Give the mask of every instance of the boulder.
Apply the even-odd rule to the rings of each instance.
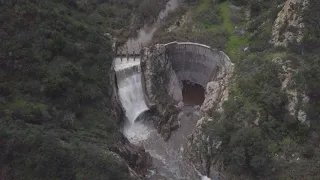
[[[145,151],[143,147],[136,146],[132,144],[122,135],[118,138],[118,143],[114,145],[111,147],[111,151],[117,154],[123,159],[125,160],[128,165],[134,172],[140,176],[145,176],[148,172],[148,168],[150,168],[152,164],[151,165],[152,161],[150,154]]]

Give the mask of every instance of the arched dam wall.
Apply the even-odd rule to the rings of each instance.
[[[126,116],[128,120],[128,128],[132,125],[137,117],[143,112],[149,109],[149,108],[146,102],[145,94],[143,90],[142,81],[140,61],[140,57],[126,56],[128,57],[116,57],[113,62],[113,67],[115,72],[115,76],[116,86],[115,90],[118,94],[118,99],[122,107],[125,111]]]
[[[195,83],[199,84],[205,88],[208,82],[212,81],[216,76],[219,70],[225,67],[230,61],[229,57],[222,52],[211,48],[211,47],[202,44],[189,42],[173,42],[164,45],[165,49],[166,56],[172,64],[172,68],[176,73],[180,81],[184,80],[188,80]]]

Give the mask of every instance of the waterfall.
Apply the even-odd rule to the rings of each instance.
[[[143,124],[139,122],[135,122],[139,115],[145,111],[149,109],[146,103],[143,92],[141,78],[140,59],[128,58],[121,59],[116,57],[115,62],[115,68],[117,76],[117,81],[119,98],[122,105],[125,111],[127,119],[124,126],[124,135],[133,143],[138,142],[147,138],[149,134],[147,127]],[[138,133],[140,132],[146,132],[144,133]]]
[[[125,78],[118,83],[120,101],[124,108],[126,113],[126,116],[130,124],[131,125],[132,125],[137,117],[143,112],[147,110],[148,110],[148,108],[145,102],[142,88],[141,79],[141,74],[137,72],[137,73]]]

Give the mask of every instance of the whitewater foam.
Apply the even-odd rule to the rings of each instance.
[[[143,141],[147,140],[150,135],[153,131],[147,126],[141,122],[136,122],[133,124],[129,125],[125,125],[124,130],[124,134],[128,139],[130,142],[136,145],[140,145]]]
[[[137,72],[137,73],[126,78],[121,80],[118,80],[119,96],[121,103],[123,106],[125,110],[126,116],[129,121],[129,124],[127,124],[130,128],[134,123],[135,119],[143,112],[147,110],[148,110],[148,108],[145,101],[144,96],[142,89],[141,78],[141,74]]]

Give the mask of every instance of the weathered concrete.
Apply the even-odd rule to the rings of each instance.
[[[182,43],[172,42],[174,43],[165,44],[167,58],[172,62],[172,66],[177,75],[180,80],[188,80],[192,82],[196,83],[206,88],[206,84],[214,77],[214,73],[217,67],[220,62],[221,56],[218,51],[212,49],[208,46],[196,43],[192,43],[186,42]]]
[[[223,52],[202,44],[187,42],[173,42],[164,45],[166,50],[166,56],[168,60],[172,63],[172,67],[177,76],[180,81],[184,80],[188,80],[192,82],[196,83],[202,86],[206,89],[206,97],[201,109],[204,111],[207,111],[211,109],[216,108],[219,102],[226,99],[228,95],[227,93],[227,89],[229,82],[233,69],[233,65],[230,60],[228,56]],[[170,86],[170,89],[176,89],[178,88]]]
[[[118,78],[118,83],[122,84],[120,83],[122,82],[121,80],[125,79],[125,78],[133,75],[134,74],[141,72],[140,62],[140,58],[127,57],[123,58],[118,57],[114,59],[114,71],[115,69],[117,80]]]
[[[112,80],[118,83],[114,83],[115,85],[119,86],[122,82],[121,80],[125,79],[125,78],[141,72],[141,59],[139,54],[132,54],[124,55],[120,54],[115,58],[114,59],[112,68],[116,77],[115,76],[116,79]],[[154,105],[149,101],[147,96],[144,97],[144,98],[147,105],[149,108]],[[141,85],[144,92],[143,94],[146,95],[145,90],[145,85],[143,76],[141,74],[142,83]],[[114,92],[117,92],[117,89],[114,89]]]

